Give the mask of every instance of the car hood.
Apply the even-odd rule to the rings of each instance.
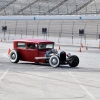
[[[39,57],[44,57],[46,53],[46,51],[51,50],[49,49],[45,50],[39,50]]]

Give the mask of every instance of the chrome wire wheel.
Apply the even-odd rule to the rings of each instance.
[[[50,67],[51,66],[55,68],[58,67],[60,63],[59,58],[60,57],[53,55],[55,56],[51,56],[49,60]]]

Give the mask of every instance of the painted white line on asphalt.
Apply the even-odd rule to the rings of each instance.
[[[70,71],[69,73],[72,77],[78,84],[86,93],[90,96],[92,100],[96,100],[92,94],[79,82]]]
[[[8,72],[8,70],[9,72],[10,66],[9,69],[7,69],[5,73],[0,77],[0,83],[2,81]]]

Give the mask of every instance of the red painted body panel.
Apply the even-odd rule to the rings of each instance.
[[[20,60],[27,61],[27,49],[17,48],[18,53],[19,51],[20,56]]]
[[[45,43],[55,43],[52,41],[39,39],[17,39],[19,40],[14,40],[14,42],[19,42],[17,41],[29,43],[29,42],[38,43],[36,44]]]
[[[37,57],[38,57],[38,50],[36,49],[31,50],[33,49],[27,49],[27,61],[36,62],[37,62],[39,61],[34,58]]]
[[[38,47],[35,49],[29,49],[28,46],[29,43],[38,44],[36,45],[41,44],[54,44],[54,42],[46,40],[36,39],[20,39],[18,40],[14,40],[13,45],[14,49],[18,51],[20,55],[20,60],[34,62],[38,62],[36,63],[40,62],[44,63],[46,61],[44,59],[40,60],[36,60],[35,57],[44,57],[45,56],[45,52],[50,49],[47,49],[39,50]],[[17,47],[18,42],[25,43],[26,45],[26,47],[25,48],[21,48]]]
[[[45,54],[47,50],[38,50],[39,54],[38,57],[45,57]],[[44,64],[45,60],[44,59],[40,59],[39,62],[43,62]]]

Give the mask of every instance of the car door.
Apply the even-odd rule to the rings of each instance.
[[[38,57],[38,53],[37,44],[33,43],[28,43],[27,46],[27,61],[37,62],[39,61],[34,58],[37,57]]]
[[[24,42],[17,42],[17,49],[20,55],[20,60],[26,61],[27,59],[27,54],[26,43]]]

